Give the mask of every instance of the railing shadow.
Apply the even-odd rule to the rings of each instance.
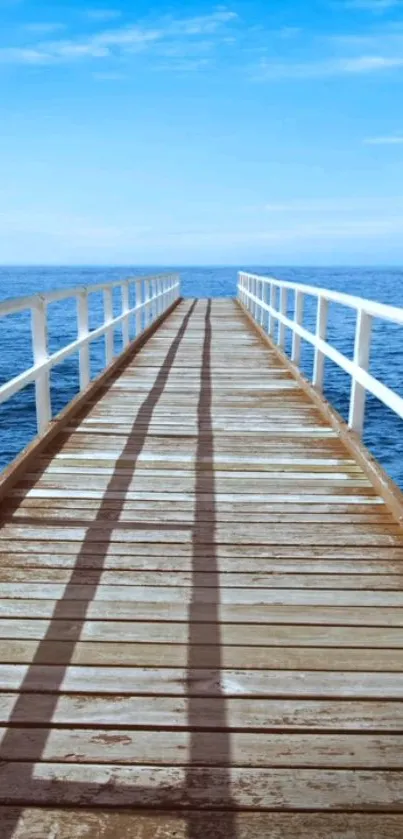
[[[206,643],[204,623],[198,623],[198,614],[202,601],[197,580],[200,572],[208,576],[208,582],[202,583],[211,587],[212,601],[209,605],[212,630],[216,637],[209,637],[212,676],[217,698],[214,723],[217,751],[220,755],[220,769],[221,807],[225,812],[221,816],[222,832],[229,839],[236,839],[235,815],[232,809],[231,782],[231,745],[225,697],[221,681],[223,664],[222,655],[220,613],[220,578],[215,538],[216,516],[216,503],[214,461],[214,443],[212,413],[212,381],[211,358],[212,331],[211,320],[211,299],[206,309],[197,422],[198,433],[195,468],[195,514],[192,541],[192,592],[189,613],[188,692],[188,723],[190,730],[190,763],[186,783],[189,790],[192,784],[192,766],[206,764],[205,734],[201,730],[204,721],[200,717],[200,702],[192,693],[192,675],[198,666],[198,645]],[[196,814],[188,814],[188,839],[205,839],[205,827]],[[204,513],[207,508],[212,518],[208,523],[204,519]],[[203,470],[199,467],[203,461]]]

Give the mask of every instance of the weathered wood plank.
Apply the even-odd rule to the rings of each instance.
[[[80,542],[50,542],[43,540],[0,542],[0,560],[8,565],[13,562],[18,562],[18,557],[24,557],[23,562],[28,564],[31,560],[36,563],[42,557],[53,556],[56,565],[62,556],[73,562],[78,556],[90,567],[92,561],[99,568],[99,556],[103,557],[106,568],[109,559],[116,568],[117,562],[124,561],[127,567],[128,557],[132,557],[135,563],[160,561],[165,557],[168,562],[174,561],[182,563],[191,569],[194,565],[194,549],[192,543],[153,543],[141,542],[133,544],[111,541],[106,545],[102,542],[94,542],[88,547]],[[367,560],[372,561],[379,560],[390,563],[390,572],[399,567],[403,556],[403,548],[386,546],[376,548],[351,546],[347,545],[333,547],[310,545],[254,545],[233,543],[214,545],[214,555],[217,561],[253,561],[280,560],[285,561],[303,559],[312,561],[312,568],[319,561],[334,560],[341,561],[348,560],[360,563]],[[198,558],[211,558],[212,552],[211,544],[198,546]],[[144,566],[134,565],[139,568]]]
[[[188,644],[134,643],[125,640],[122,631],[121,642],[106,642],[103,638],[101,642],[83,641],[77,642],[72,653],[70,641],[42,641],[40,648],[35,640],[0,639],[0,660],[5,663],[29,663],[35,658],[37,664],[55,665],[68,662],[78,665],[137,667],[186,667],[190,654],[199,668],[209,668],[217,666],[228,668],[291,670],[398,672],[403,672],[403,651],[398,649],[389,650],[384,648],[375,650],[361,648],[355,649],[347,648],[270,646],[270,637],[267,631],[265,646],[251,646],[221,645],[218,653],[216,644],[205,645],[201,642],[192,648]],[[294,640],[299,637],[296,630]]]
[[[91,764],[36,764],[34,773],[32,764],[11,763],[0,766],[0,800],[2,804],[20,803],[21,797],[21,779],[34,776],[32,782],[26,785],[25,805],[101,807],[159,807],[173,809],[180,807],[222,808],[224,803],[247,810],[322,810],[329,811],[354,810],[370,812],[390,810],[401,813],[403,809],[403,772],[382,770],[281,769],[230,769],[209,767],[195,768],[103,765]]]
[[[358,734],[363,731],[403,733],[403,702],[366,700],[342,701],[323,700],[253,699],[227,698],[226,703],[226,725],[228,729],[304,731],[354,731]],[[52,721],[54,726],[99,728],[160,729],[189,729],[188,697],[152,696],[108,696],[85,694],[59,694]],[[0,724],[4,725],[12,718],[15,725],[41,725],[46,720],[49,701],[48,694],[32,694],[29,703],[23,702],[15,709],[16,693],[0,693]],[[214,730],[223,728],[222,698],[196,697],[191,701],[195,719],[192,728]]]
[[[373,839],[400,839],[403,834],[403,815],[395,814],[334,813],[330,814],[309,813],[303,814],[236,812],[230,816],[224,812],[206,812],[191,809],[187,814],[173,811],[145,814],[141,812],[116,812],[97,810],[66,810],[27,808],[20,810],[9,807],[0,807],[0,825],[6,833],[16,825],[13,839],[42,839],[49,837],[64,839],[139,839],[188,839],[190,829],[205,839],[229,839],[228,830],[234,827],[237,839],[277,839],[284,837],[295,839]]]
[[[355,574],[306,573],[300,574],[293,572],[285,574],[266,573],[266,563],[262,561],[261,573],[249,573],[245,570],[236,574],[224,571],[219,563],[221,589],[229,588],[246,589],[328,589],[381,591],[392,590],[403,592],[403,565],[400,574],[387,575],[374,573],[366,575],[359,573],[359,564]],[[149,587],[154,586],[181,588],[215,588],[215,579],[207,572],[186,572],[174,571],[166,567],[159,570],[141,571],[134,568],[127,570],[105,570],[100,573],[94,570],[82,570],[74,572],[75,583],[80,585],[133,586]],[[0,564],[0,582],[28,583],[70,583],[72,570],[49,567],[31,568],[2,567]]]
[[[240,588],[221,588],[218,602],[224,606],[231,604],[278,606],[296,605],[337,607],[342,606],[372,607],[374,606],[403,608],[403,591],[378,591],[323,589],[274,589],[262,588],[256,589]],[[96,601],[136,603],[145,604],[174,604],[191,604],[195,597],[191,587],[123,585],[99,585],[96,592]],[[93,587],[74,583],[67,586],[49,583],[34,583],[0,583],[0,599],[20,600],[56,600],[91,601],[94,595]],[[217,591],[212,587],[197,586],[196,595],[198,604],[217,604]]]
[[[109,526],[105,523],[89,528],[75,527],[68,524],[64,527],[53,525],[4,525],[0,532],[0,541],[18,543],[30,540],[44,539],[49,543],[56,541],[64,544],[70,541],[83,543],[106,542],[113,536],[115,544],[127,542],[131,544],[137,542],[192,543],[192,534],[190,526],[166,529],[162,526],[150,529],[146,525],[132,526],[112,522]],[[348,527],[324,525],[310,526],[286,524],[288,545],[304,546],[308,543],[318,546],[326,545],[331,538],[333,546],[390,546],[403,547],[403,533],[397,525],[375,526],[356,525]],[[216,542],[221,544],[278,545],[284,545],[285,541],[284,527],[273,525],[257,530],[256,525],[252,526],[232,524],[230,529],[219,525],[215,528]],[[198,539],[201,544],[212,544],[209,530]]]
[[[219,635],[221,645],[289,647],[336,647],[379,649],[400,650],[403,646],[403,630],[395,626],[367,626],[355,625],[353,632],[349,626],[287,624],[204,623],[200,626],[185,622],[180,623],[159,621],[150,622],[113,620],[110,616],[108,620],[86,620],[83,626],[70,620],[50,620],[22,618],[0,618],[0,638],[19,639],[43,639],[48,632],[48,641],[69,641],[73,632],[79,627],[81,641],[123,642],[155,644],[188,644],[190,629],[193,634],[193,642],[216,647]]]
[[[41,692],[45,691],[79,693],[174,695],[234,697],[243,696],[258,697],[301,697],[315,699],[355,698],[360,699],[403,699],[403,673],[360,673],[359,679],[355,672],[293,671],[223,670],[219,672],[217,668],[208,670],[194,669],[188,672],[183,668],[111,667],[75,666],[67,667],[61,680],[59,668],[43,665],[31,665],[30,670],[29,684],[22,684],[28,670],[28,665],[1,665],[0,666],[0,691]]]
[[[295,605],[266,605],[238,603],[227,604],[205,603],[194,603],[191,616],[188,606],[182,602],[172,603],[160,602],[91,600],[86,609],[86,620],[114,620],[129,621],[135,619],[139,621],[182,621],[188,623],[190,619],[202,623],[213,623],[219,617],[220,623],[259,624],[292,624],[342,626],[403,627],[403,609],[380,606],[372,607],[353,606],[351,607]],[[10,598],[0,600],[0,618],[52,618],[58,603],[57,619],[81,619],[83,615],[83,606],[87,601],[66,599],[62,601],[43,599],[21,599]]]
[[[302,575],[306,577],[341,575],[371,578],[376,589],[378,577],[388,579],[397,575],[399,581],[389,586],[400,588],[399,577],[403,576],[403,564],[401,559],[389,560],[367,560],[360,555],[353,560],[340,558],[327,560],[313,556],[311,560],[297,558],[286,558],[247,557],[243,558],[222,556],[217,556],[217,568],[220,574],[249,575],[284,575],[289,581],[295,576]],[[193,559],[189,556],[173,556],[167,551],[164,556],[157,553],[115,555],[108,553],[102,563],[103,573],[112,572],[128,572],[133,575],[145,574],[166,572],[166,579],[171,581],[171,574],[190,575],[192,571]],[[0,553],[0,573],[7,575],[11,569],[15,571],[14,581],[19,581],[19,574],[28,575],[23,578],[29,580],[29,571],[49,572],[66,571],[70,574],[76,563],[77,553],[51,553],[32,554],[28,552],[22,553]],[[80,572],[74,571],[77,575],[97,570],[98,575],[100,561],[95,550],[93,553],[81,552],[80,557]],[[57,579],[50,573],[48,580]],[[204,572],[193,572],[199,574]]]
[[[224,733],[203,731],[198,750],[198,763],[205,766],[258,767],[323,767],[365,769],[403,769],[403,736],[396,734],[317,734],[249,732],[231,732],[231,753],[228,749],[228,736]],[[128,729],[113,729],[101,732],[97,729],[55,729],[51,731],[39,760],[46,763],[71,763],[148,765],[183,766],[192,764],[192,731],[132,731]],[[37,757],[38,729],[31,728],[14,728],[10,739],[5,738],[2,753],[5,760],[30,762]],[[6,729],[0,727],[0,736],[4,737]]]

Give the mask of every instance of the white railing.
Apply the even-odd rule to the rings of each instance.
[[[110,365],[114,358],[114,332],[118,326],[122,331],[123,351],[129,344],[129,319],[135,317],[135,338],[170,307],[179,296],[180,282],[178,274],[162,274],[149,277],[130,278],[125,280],[49,292],[28,297],[10,299],[0,304],[0,317],[31,310],[31,323],[33,366],[4,384],[0,388],[0,403],[5,402],[33,381],[35,385],[37,429],[40,436],[45,432],[52,418],[50,387],[50,372],[53,367],[78,351],[79,355],[79,374],[80,392],[90,384],[90,343],[105,336],[105,366]],[[48,304],[75,297],[77,308],[77,339],[51,355],[48,351],[47,324]],[[103,292],[103,324],[97,328],[89,330],[89,297],[96,292]],[[113,289],[120,289],[120,314],[113,316]],[[130,289],[135,286],[135,305],[130,308]]]
[[[281,281],[271,277],[264,277],[240,271],[238,283],[238,297],[258,324],[264,326],[265,315],[267,319],[267,331],[274,342],[284,351],[286,327],[290,329],[292,334],[291,360],[299,367],[301,350],[301,338],[314,347],[313,384],[320,392],[323,388],[324,362],[327,357],[351,376],[351,386],[348,425],[361,436],[363,430],[366,392],[370,393],[403,419],[403,398],[373,376],[368,372],[373,318],[379,318],[403,326],[403,309],[338,292],[302,284]],[[356,311],[355,343],[353,360],[349,359],[326,341],[329,302],[340,304]],[[303,326],[304,296],[315,297],[317,301],[315,334]],[[287,316],[289,291],[293,296],[293,319]]]

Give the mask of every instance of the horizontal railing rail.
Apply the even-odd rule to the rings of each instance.
[[[274,343],[285,351],[286,328],[290,329],[292,334],[291,360],[299,367],[301,359],[301,339],[314,347],[314,358],[312,382],[316,389],[323,391],[325,358],[328,358],[351,377],[348,426],[362,436],[364,424],[366,393],[370,393],[403,419],[403,398],[369,373],[370,350],[373,318],[378,318],[403,326],[403,309],[335,291],[303,284],[281,281],[275,278],[240,272],[238,282],[238,298],[259,325],[264,326],[265,313],[267,317],[267,330]],[[329,302],[333,302],[355,310],[356,317],[354,356],[352,361],[326,340]],[[313,333],[303,325],[304,303],[305,296],[315,297],[317,301],[316,316],[316,329]],[[287,315],[289,305],[288,292],[293,293],[293,319]]]
[[[0,318],[30,310],[31,314],[31,332],[33,363],[28,369],[0,386],[0,403],[5,402],[31,383],[35,383],[35,394],[37,429],[39,436],[44,434],[52,418],[50,382],[50,370],[68,357],[79,352],[79,383],[81,392],[90,384],[90,344],[101,337],[105,336],[105,368],[111,364],[115,357],[114,344],[114,332],[120,326],[122,330],[123,352],[129,344],[129,321],[132,316],[135,320],[135,334],[136,338],[177,300],[180,294],[180,279],[178,274],[159,274],[153,276],[135,277],[113,282],[59,290],[31,296],[7,300],[0,304]],[[48,350],[48,304],[72,298],[76,300],[77,338],[51,355]],[[91,330],[89,326],[89,297],[96,292],[103,294],[103,325]],[[120,311],[118,315],[113,315],[113,289],[120,289]],[[130,288],[135,288],[135,305],[130,307]]]

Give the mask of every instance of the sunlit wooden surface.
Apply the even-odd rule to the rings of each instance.
[[[228,300],[183,301],[133,360],[50,446],[3,502],[0,541],[0,839],[130,839],[284,839],[401,839],[403,828],[403,532],[335,432],[270,348],[265,346],[235,302]]]

